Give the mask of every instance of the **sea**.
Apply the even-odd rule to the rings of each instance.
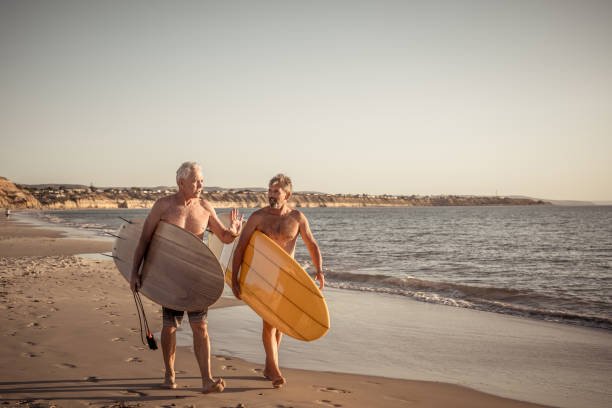
[[[369,207],[347,208],[301,208],[322,251],[327,286],[344,291],[356,291],[393,296],[400,300],[406,298],[456,308],[466,308],[564,324],[591,327],[612,331],[612,206],[477,206],[473,207]],[[84,234],[110,239],[125,219],[145,217],[150,210],[89,210],[34,211],[27,215],[39,221]],[[309,272],[314,273],[306,246],[299,239],[295,258]],[[255,209],[239,209],[247,218]],[[218,209],[219,214],[230,209]]]

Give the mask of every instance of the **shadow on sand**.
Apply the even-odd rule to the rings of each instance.
[[[141,378],[110,378],[90,377],[86,379],[68,379],[29,381],[0,382],[0,401],[11,406],[48,406],[47,404],[37,405],[36,401],[54,401],[63,400],[108,402],[107,407],[131,407],[130,402],[168,401],[168,407],[174,400],[200,396],[201,388],[184,386],[173,390],[161,389],[159,377]],[[249,391],[270,389],[270,387],[235,387],[227,386],[223,393],[237,393]],[[248,376],[225,376],[224,378],[231,384],[232,380],[261,380],[266,381],[262,377]],[[177,378],[177,383],[199,381],[201,377],[191,377],[183,376]]]

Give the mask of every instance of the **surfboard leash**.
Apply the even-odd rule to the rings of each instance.
[[[133,292],[134,299],[136,304],[138,314],[140,330],[140,334],[141,340],[144,345],[148,345],[151,350],[155,350],[158,348],[156,341],[152,335],[149,328],[141,298],[138,292]],[[144,340],[143,340],[146,336],[146,344]],[[142,326],[144,321],[144,327]],[[146,330],[146,335],[144,334]]]

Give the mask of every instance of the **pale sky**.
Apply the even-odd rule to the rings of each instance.
[[[295,189],[334,193],[523,195],[551,199],[612,200],[612,1],[515,0],[433,1],[108,1],[0,0],[0,175],[19,183],[74,183],[113,186],[174,185],[174,173],[182,161],[193,160],[203,165],[205,184],[226,187],[265,187],[272,176],[280,171],[292,176]]]

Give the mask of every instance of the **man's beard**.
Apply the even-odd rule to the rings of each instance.
[[[279,201],[274,198],[269,198],[270,207],[274,209],[279,209],[280,207]]]

